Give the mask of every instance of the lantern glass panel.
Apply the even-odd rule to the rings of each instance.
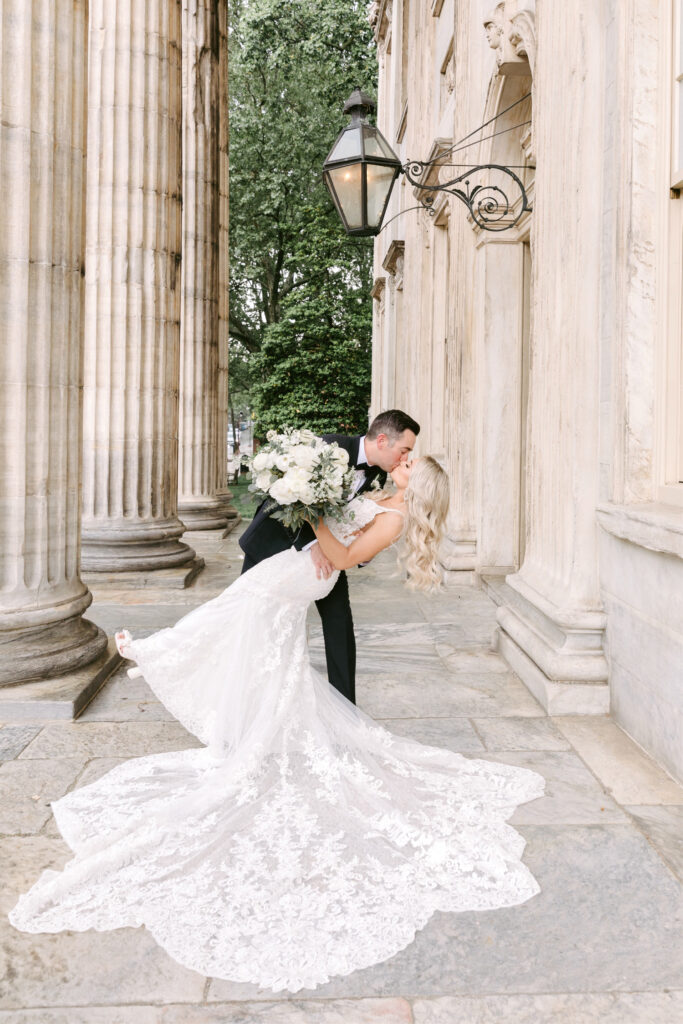
[[[362,155],[361,144],[361,127],[351,127],[342,134],[332,151],[327,157],[327,161],[334,161],[352,159],[360,159]]]
[[[363,225],[362,192],[362,165],[358,163],[336,168],[328,168],[328,174],[348,229],[361,229]]]
[[[397,161],[397,157],[389,145],[379,131],[374,126],[363,126],[365,153],[366,157],[370,158],[375,157]]]
[[[384,210],[387,198],[392,186],[396,173],[396,168],[387,166],[372,164],[368,164],[366,169],[367,177],[367,218],[369,226],[378,226]]]

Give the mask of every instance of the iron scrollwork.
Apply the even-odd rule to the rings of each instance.
[[[408,181],[423,193],[447,192],[461,200],[467,207],[474,221],[483,231],[500,232],[512,228],[526,212],[531,210],[524,184],[516,173],[508,167],[496,164],[486,164],[469,167],[465,172],[447,182],[436,184],[427,184],[421,180],[429,169],[441,166],[435,161],[420,161],[412,160],[403,165],[402,169]],[[472,175],[489,170],[498,171],[508,176],[519,193],[521,202],[516,210],[517,196],[511,201],[501,186],[491,184],[471,185]],[[435,195],[420,195],[421,205],[432,215]]]

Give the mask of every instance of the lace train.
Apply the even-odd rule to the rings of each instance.
[[[307,655],[305,625],[307,604],[329,590],[334,581],[318,582],[308,555],[289,550],[257,565],[219,596],[183,618],[174,628],[132,643],[133,653],[151,687],[170,710],[206,747],[132,759],[52,804],[57,824],[75,856],[61,872],[46,871],[9,915],[14,926],[30,933],[146,925],[157,941],[176,961],[205,975],[294,992],[384,960],[404,948],[435,911],[485,910],[522,903],[540,889],[521,859],[524,840],[506,821],[518,805],[543,794],[543,778],[525,769],[468,758],[393,735],[344,699],[311,666]]]

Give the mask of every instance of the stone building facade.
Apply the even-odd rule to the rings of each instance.
[[[10,688],[59,676],[58,689],[68,690],[67,675],[76,673],[80,689],[112,665],[111,643],[83,614],[92,600],[86,580],[117,573],[177,574],[179,583],[199,568],[186,530],[226,529],[238,519],[227,488],[227,0],[57,0],[48,6],[33,0],[0,0],[1,117],[0,134],[0,379],[0,685]]]
[[[437,160],[421,171],[420,186],[452,180],[468,164],[497,164],[517,169],[532,206],[505,232],[486,232],[458,199],[438,192],[430,213],[418,205],[427,192],[399,178],[375,250],[373,377],[373,412],[398,404],[422,422],[419,451],[436,453],[451,475],[451,514],[442,559],[449,577],[486,586],[498,604],[498,648],[550,714],[612,713],[619,724],[670,770],[683,776],[683,66],[682,0],[576,0],[571,4],[532,0],[379,0],[369,6],[380,60],[378,124],[402,160]],[[502,185],[499,171],[471,181]]]

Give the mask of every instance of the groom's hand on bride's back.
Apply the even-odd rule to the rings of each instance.
[[[310,555],[315,566],[318,579],[328,579],[335,570],[333,565],[330,560],[326,557],[321,548],[317,542],[310,547]]]

